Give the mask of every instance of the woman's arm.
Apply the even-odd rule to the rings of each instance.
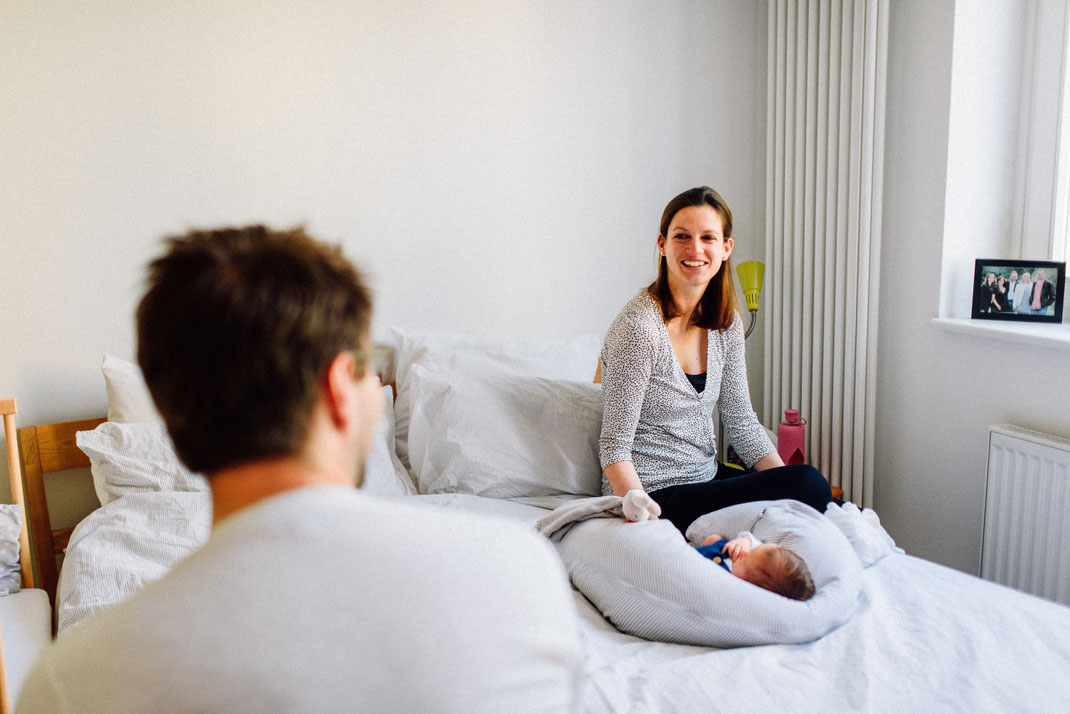
[[[615,495],[623,497],[629,491],[635,489],[644,490],[632,461],[627,460],[610,464],[604,469],[604,473]]]
[[[654,331],[622,315],[618,317],[608,331],[601,357],[602,367],[603,419],[599,443],[599,456],[603,471],[615,494],[622,496],[629,490],[642,487],[632,459],[632,448],[646,392],[652,375],[655,357]]]
[[[765,470],[772,468],[781,467],[785,465],[778,452],[774,451],[760,459],[752,465],[752,468],[757,471]]]
[[[723,362],[720,391],[717,406],[726,435],[743,461],[751,467],[759,470],[783,465],[764,428],[759,422],[751,404],[746,371],[742,320],[737,311],[731,327],[718,333],[711,333],[710,342],[717,338],[723,345]]]

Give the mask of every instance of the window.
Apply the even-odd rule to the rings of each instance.
[[[1070,62],[1067,0],[1040,0],[1026,5],[1025,55],[1023,78],[1020,140],[1017,197],[1020,258],[1070,260],[1070,70]]]
[[[948,123],[948,147],[941,264],[939,318],[970,318],[975,260],[986,257],[1039,260],[1070,260],[1070,63],[1067,47],[1068,0],[981,0],[955,3]]]

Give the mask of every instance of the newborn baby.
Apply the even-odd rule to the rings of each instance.
[[[710,535],[696,548],[700,553],[723,567],[737,577],[788,598],[804,601],[814,595],[814,586],[808,569],[804,561],[793,552],[774,543],[761,543],[750,532],[744,531],[731,541],[718,534]]]

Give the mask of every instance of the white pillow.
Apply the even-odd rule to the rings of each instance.
[[[22,530],[22,506],[11,503],[0,503],[0,595],[12,595],[18,592],[22,585],[22,573],[19,564],[19,550],[18,537]]]
[[[0,596],[17,593],[21,586],[20,549],[19,537],[21,532],[23,509],[22,505],[10,504],[0,504]]]
[[[524,342],[495,340],[454,333],[405,330],[391,327],[392,337],[397,349],[397,398],[395,402],[396,450],[404,465],[409,466],[408,439],[411,408],[410,392],[412,367],[418,364],[430,369],[477,374],[501,373],[589,382],[593,382],[602,340],[601,336],[591,335],[567,339]]]
[[[431,371],[418,364],[411,368],[412,414],[410,428],[410,458],[420,493],[465,493],[497,498],[567,494],[597,495],[602,483],[598,447],[602,416],[602,400],[600,384],[498,374],[478,375],[452,371]]]
[[[416,494],[416,488],[409,474],[398,458],[395,448],[394,428],[393,392],[390,386],[384,386],[382,390],[384,405],[382,418],[378,426],[373,445],[365,465],[364,478],[361,488],[367,492],[384,496],[407,496]]]
[[[157,411],[140,369],[137,364],[106,354],[103,360],[102,371],[105,381],[108,404],[108,420],[112,422],[125,423],[163,423],[162,418]]]
[[[126,494],[149,491],[208,491],[208,486],[203,476],[190,472],[178,459],[164,425],[160,423],[122,423],[104,422],[93,430],[77,432],[76,441],[78,446],[90,459],[95,490],[102,506]]]
[[[207,481],[201,475],[190,472],[177,456],[163,423],[121,423],[105,422],[92,431],[78,432],[75,442],[90,458],[95,490],[102,506],[128,493],[150,491],[208,491]],[[393,448],[393,419],[390,386],[384,386],[385,407],[365,469],[364,487],[368,492],[388,496],[402,496],[415,494],[415,487]]]
[[[730,534],[749,529],[760,541],[777,543],[794,551],[806,562],[815,586],[815,595],[807,601],[791,600],[744,581],[706,559],[666,520],[629,523],[621,519],[596,518],[575,524],[557,544],[575,586],[621,631],[647,639],[710,647],[723,647],[804,643],[819,638],[851,619],[857,607],[862,582],[861,565],[845,535],[827,518],[798,501],[783,500],[739,504],[701,517],[687,531],[693,541],[713,533]]]

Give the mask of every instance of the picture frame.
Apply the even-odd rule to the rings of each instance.
[[[971,319],[982,319],[1057,323],[1062,321],[1064,299],[1066,263],[1060,262],[1012,259],[976,259],[975,268]],[[1035,286],[1038,276],[1046,284],[1038,291]]]

